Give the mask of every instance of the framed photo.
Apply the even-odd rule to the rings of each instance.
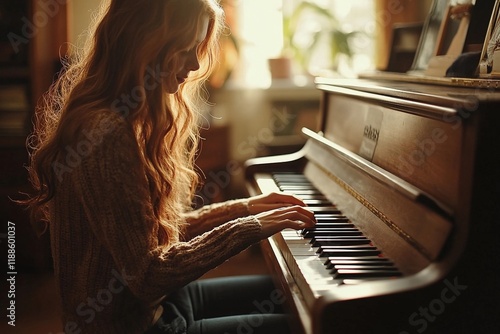
[[[464,7],[469,13],[471,8],[466,5],[459,6],[455,6],[450,3],[445,10],[441,24],[435,47],[434,56],[447,55],[447,54],[458,55],[461,53],[467,32],[468,27],[468,23],[464,22],[466,27],[460,27],[462,23],[462,18],[454,19],[453,9],[457,7]],[[453,44],[457,44],[453,49]],[[466,29],[459,29],[464,28]]]
[[[500,0],[496,0],[494,5],[486,34],[480,59],[479,70],[479,76],[483,77],[500,76],[500,59],[494,62],[495,58],[495,52],[497,49],[500,50],[500,14],[499,10],[500,6]],[[500,52],[497,56],[497,58],[500,58]]]
[[[434,0],[429,13],[424,24],[414,60],[412,66],[410,73],[414,73],[416,74],[424,72],[427,68],[430,59],[436,55],[437,46],[443,44],[439,40],[443,34],[442,29],[443,20],[445,19],[449,9],[449,0]]]

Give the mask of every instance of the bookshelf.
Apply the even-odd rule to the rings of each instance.
[[[25,165],[28,163],[28,155],[25,145],[27,136],[31,131],[32,118],[38,101],[51,84],[58,69],[60,55],[64,55],[67,39],[67,6],[56,1],[15,0],[17,1],[1,1],[0,6],[0,158],[2,162],[0,169],[0,218],[3,224],[0,233],[5,233],[5,222],[10,221],[16,223],[17,257],[19,266],[28,269],[42,269],[50,266],[50,252],[47,236],[41,239],[35,236],[31,229],[27,212],[11,200],[21,198],[21,193],[30,191]]]

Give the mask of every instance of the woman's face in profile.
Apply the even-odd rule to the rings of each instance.
[[[164,86],[167,93],[175,93],[178,89],[179,85],[183,83],[187,78],[190,72],[196,71],[199,69],[198,54],[198,47],[206,39],[209,22],[208,17],[203,17],[199,25],[195,36],[193,36],[192,41],[189,46],[175,54],[172,64],[176,67],[165,71],[170,74],[164,79]]]

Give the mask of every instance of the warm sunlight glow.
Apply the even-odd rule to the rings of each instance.
[[[283,47],[283,11],[287,16],[300,1],[296,0],[254,0],[250,1],[236,1],[238,9],[238,39],[240,43],[240,56],[239,63],[232,76],[232,85],[254,88],[265,88],[270,86],[271,80],[268,63],[268,59],[281,56]],[[328,10],[340,23],[341,30],[345,32],[361,31],[360,36],[353,38],[351,42],[355,55],[350,59],[343,55],[339,56],[334,65],[330,56],[330,48],[325,35],[312,54],[310,64],[307,69],[313,75],[322,73],[338,65],[337,72],[345,76],[353,76],[356,72],[365,71],[373,67],[373,39],[374,29],[373,0],[344,1],[340,0],[309,0]],[[306,49],[313,43],[311,35],[324,28],[312,13],[307,12],[301,20],[294,38],[295,43],[299,46]]]
[[[251,1],[239,1],[239,19],[238,23],[240,44],[240,65],[235,74],[236,79],[240,85],[251,87],[267,87],[270,83],[270,76],[267,63],[267,59],[278,56],[282,48],[282,27],[281,0],[253,0]]]

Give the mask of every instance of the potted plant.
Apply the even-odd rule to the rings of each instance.
[[[286,63],[288,61],[289,72],[291,72],[292,63],[294,63],[302,73],[308,73],[312,55],[317,51],[318,47],[321,43],[328,43],[329,58],[334,69],[337,64],[339,54],[344,54],[350,59],[354,53],[349,42],[358,32],[347,32],[342,29],[340,24],[331,11],[310,1],[302,1],[289,12],[291,13],[283,13],[283,48],[281,58],[270,60],[270,66],[279,61]],[[305,22],[309,22],[312,20],[319,25],[319,29],[307,32],[302,29]],[[296,38],[299,33],[306,36],[309,41],[308,45],[302,45],[298,44]],[[284,68],[287,65],[279,65]]]

